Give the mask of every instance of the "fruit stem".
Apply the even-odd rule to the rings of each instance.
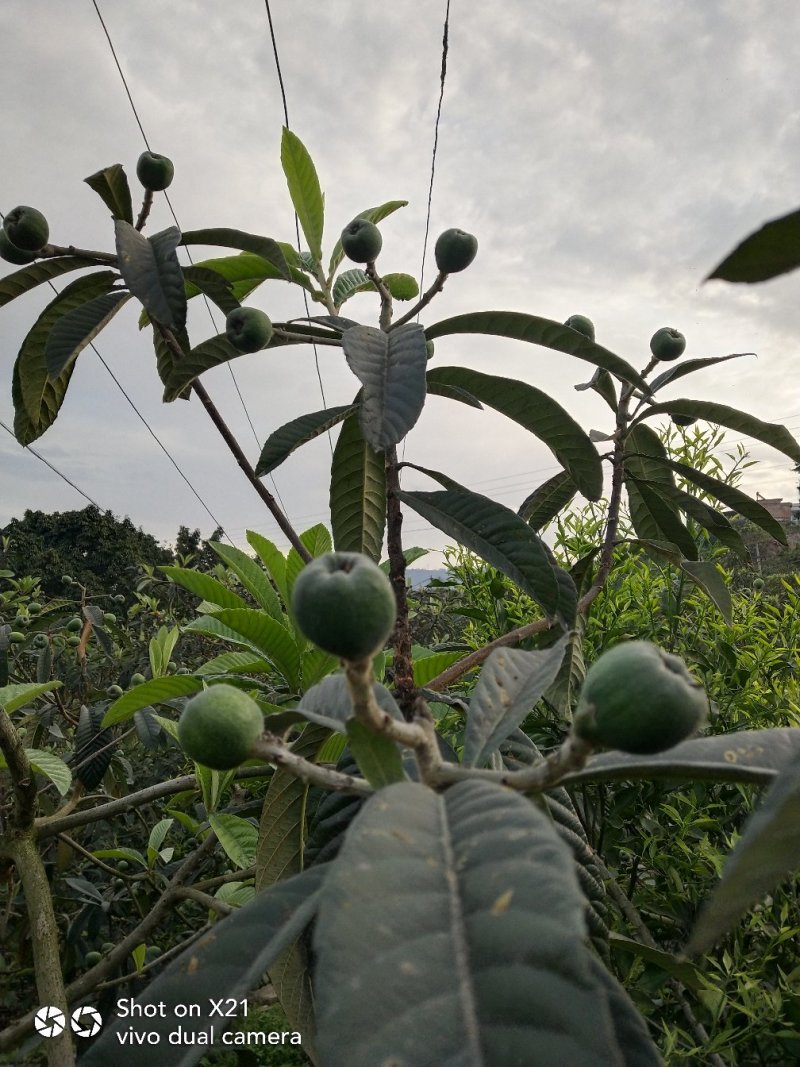
[[[431,286],[414,306],[407,312],[387,328],[390,331],[402,325],[414,318],[423,308],[429,304],[436,295],[443,290],[445,282],[449,275],[443,272],[439,272],[436,279]]]
[[[266,732],[254,741],[251,747],[251,756],[285,769],[299,779],[330,790],[365,796],[373,793],[372,787],[364,780],[314,763],[293,752],[281,739]]]
[[[141,231],[149,215],[154,199],[154,193],[150,190],[146,190],[140,212],[135,225],[136,231]]]
[[[388,331],[390,326],[393,312],[391,295],[383,280],[377,272],[375,261],[372,260],[366,263],[365,271],[366,275],[373,283],[380,296],[381,306],[379,324],[381,330]]]
[[[413,716],[415,700],[417,695],[413,677],[412,648],[406,587],[406,564],[402,543],[402,512],[398,496],[400,481],[396,445],[386,449],[385,458],[387,526],[387,548],[389,560],[389,578],[393,588],[397,605],[397,618],[391,640],[394,653],[393,668],[395,693],[398,704],[408,720]]]

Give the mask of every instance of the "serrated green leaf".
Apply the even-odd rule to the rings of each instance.
[[[0,308],[38,286],[71,271],[85,267],[99,266],[96,260],[83,256],[63,256],[49,259],[26,266],[0,279]]]
[[[620,379],[636,386],[645,393],[649,393],[649,387],[634,368],[624,360],[570,328],[552,320],[517,312],[487,311],[458,315],[427,327],[425,331],[427,340],[433,340],[439,337],[464,333],[486,334],[505,337],[539,345],[571,355],[605,369]]]
[[[359,409],[359,422],[364,439],[378,452],[398,444],[416,423],[422,411],[426,395],[426,373],[427,357],[423,327],[417,324],[404,324],[390,334],[370,326],[356,325],[342,335],[342,345],[348,365],[363,386]]]
[[[390,201],[378,206],[367,209],[357,213],[353,218],[361,218],[376,224],[396,211],[409,203],[405,200]],[[344,257],[340,238],[335,244],[329,265],[328,276],[329,281],[333,279],[334,274]]]
[[[736,283],[754,283],[764,281],[796,269],[800,264],[800,209],[769,221],[742,241],[704,280],[718,279]]]
[[[63,682],[55,680],[38,683],[16,683],[0,688],[0,706],[8,715],[32,702],[43,693],[50,692],[61,687]]]
[[[724,579],[723,573],[713,561],[699,561],[683,560],[680,567],[706,594],[720,611],[726,623],[732,626],[732,603],[730,591]]]
[[[67,765],[57,756],[51,752],[33,748],[24,750],[33,769],[51,780],[61,796],[65,796],[69,790],[72,780],[72,773]]]
[[[75,360],[80,353],[104,328],[127,301],[131,298],[131,294],[126,292],[113,292],[103,294],[82,304],[56,321],[48,337],[45,349],[45,355],[48,371],[48,377],[52,380],[57,380],[67,366]]]
[[[213,541],[209,545],[216,554],[238,577],[243,585],[270,616],[280,623],[284,620],[284,614],[281,605],[265,571],[250,557],[244,552],[236,547]]]
[[[603,473],[600,458],[594,445],[579,425],[564,408],[545,393],[523,382],[459,367],[443,367],[428,371],[428,380],[462,388],[481,402],[493,408],[519,424],[545,443],[570,475],[580,491],[590,500],[598,500],[603,488]]]
[[[534,705],[552,684],[558,674],[568,643],[568,635],[564,635],[547,650],[530,652],[512,648],[503,648],[492,651],[483,666],[476,686],[471,697],[464,740],[463,762],[464,766],[483,766],[500,745],[532,710]]]
[[[93,850],[92,854],[100,859],[122,859],[139,864],[145,869],[147,865],[145,858],[140,851],[126,847],[116,847],[114,848]]]
[[[279,276],[288,281],[293,279],[280,244],[273,239],[228,228],[205,228],[205,229],[183,232],[179,244],[187,245],[225,246],[252,253],[277,269]],[[199,262],[197,266],[209,266],[219,271],[219,260]],[[257,265],[248,260],[245,270]],[[265,272],[264,278],[272,276]],[[234,260],[239,257],[229,257]]]
[[[434,525],[474,552],[510,578],[539,604],[550,617],[559,610],[559,589],[555,573],[542,542],[525,522],[510,510],[486,497],[466,491],[445,491],[438,492],[399,492],[399,499]]]
[[[224,608],[247,608],[249,604],[237,594],[217,580],[206,574],[192,569],[173,566],[160,566],[159,569],[170,579],[190,592],[206,601]]]
[[[300,140],[287,126],[282,131],[281,152],[281,161],[293,206],[312,255],[318,264],[322,262],[322,241],[324,221],[324,198],[313,162],[306,148]]]
[[[342,421],[356,410],[356,406],[351,404],[326,409],[304,415],[290,421],[271,433],[263,448],[255,470],[256,476],[262,476],[272,472],[299,447],[317,437]]]
[[[363,552],[376,562],[380,559],[384,536],[386,496],[384,456],[365,441],[360,428],[358,414],[354,413],[344,420],[334,451],[331,468],[330,513],[335,550]]]
[[[540,530],[545,526],[571,502],[577,491],[577,486],[567,471],[561,471],[534,490],[523,502],[518,510],[518,514],[534,530]]]
[[[319,523],[300,534],[300,540],[313,559],[332,551],[332,544],[331,535],[325,524]],[[286,584],[290,601],[295,582],[302,569],[306,566],[306,562],[300,555],[293,545],[286,556]]]
[[[219,840],[226,854],[235,866],[243,870],[254,865],[258,841],[258,829],[249,821],[239,816],[222,813],[216,813],[209,816],[209,824]]]
[[[146,238],[127,222],[117,219],[115,223],[117,253],[120,272],[133,295],[143,304],[151,319],[170,329],[181,330],[186,323],[186,295],[182,271],[175,250],[181,239],[180,231],[174,226]]]
[[[131,193],[126,174],[121,164],[113,164],[87,177],[84,181],[91,189],[97,193],[111,212],[112,218],[122,220],[132,225],[134,220]]]
[[[297,646],[291,633],[284,625],[260,610],[245,607],[241,608],[226,608],[200,618],[185,626],[186,631],[213,633],[255,650],[271,661],[284,677],[292,689],[299,688],[300,670],[300,659]]]
[[[153,849],[156,853],[159,851],[165,839],[175,820],[172,818],[163,818],[154,825],[148,837],[148,847]]]
[[[103,717],[102,726],[107,727],[127,720],[132,717],[135,711],[148,706],[169,701],[182,696],[188,696],[198,692],[204,688],[202,679],[187,675],[175,675],[151,679],[124,694],[111,704]]]
[[[590,952],[585,945],[584,905],[571,855],[544,814],[518,795],[486,782],[468,780],[440,794],[413,782],[391,785],[366,802],[354,820],[324,882],[314,934],[316,1002],[320,1059],[328,1067],[372,1067],[400,1048],[407,1065],[530,1063],[533,1049],[538,1063],[607,1067],[619,1064],[611,1020],[590,965]],[[393,996],[384,995],[389,974]],[[413,893],[397,889],[412,884]]]
[[[374,285],[368,277],[362,268],[351,268],[339,274],[334,284],[332,292],[332,300],[337,310],[353,295],[360,292],[374,290]]]

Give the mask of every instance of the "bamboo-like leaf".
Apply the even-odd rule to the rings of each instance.
[[[103,271],[77,278],[65,287],[45,308],[24,339],[15,363],[12,381],[12,396],[15,409],[15,435],[21,444],[28,444],[42,435],[57,418],[75,363],[70,363],[55,381],[48,378],[46,355],[46,345],[52,329],[60,318],[90,300],[108,292],[120,277],[115,271]]]
[[[334,546],[337,551],[352,551],[363,552],[376,562],[380,559],[384,536],[386,491],[384,456],[369,445],[362,436],[358,414],[353,413],[344,420],[334,451],[331,470],[330,511]]]
[[[800,209],[769,221],[742,241],[704,280],[718,279],[736,283],[754,283],[764,281],[796,269],[800,264]]]
[[[427,327],[425,333],[428,341],[443,336],[464,333],[489,334],[528,342],[568,354],[605,369],[620,379],[636,386],[645,393],[649,394],[649,387],[634,368],[623,359],[568,327],[552,320],[517,312],[495,311],[486,311],[458,315]]]
[[[97,261],[88,257],[67,255],[36,262],[7,275],[0,279],[0,308],[40,285],[71,271],[85,267],[94,267],[99,265]]]
[[[720,425],[762,441],[789,457],[795,463],[800,463],[800,445],[783,425],[764,422],[751,415],[718,403],[680,398],[662,402],[646,408],[633,424],[635,427],[643,419],[659,414],[685,415]]]
[[[399,492],[399,499],[440,529],[512,579],[518,586],[540,604],[549,617],[559,613],[559,588],[555,571],[543,544],[530,527],[512,511],[486,497],[466,491],[445,491],[432,492]]]
[[[573,499],[577,491],[577,486],[567,471],[562,471],[549,479],[530,494],[523,502],[518,510],[518,514],[534,530],[539,531],[567,506]]]
[[[359,417],[363,437],[376,451],[385,450],[401,441],[418,420],[425,402],[427,355],[423,328],[416,324],[404,324],[390,334],[370,326],[356,325],[342,335],[342,345],[348,364],[363,386]]]
[[[686,955],[696,955],[706,951],[736,923],[752,905],[769,892],[800,866],[800,758],[795,758],[779,774],[757,809],[750,815],[743,828],[741,837],[726,862],[720,882],[701,912],[686,949]]]
[[[183,276],[175,250],[181,239],[180,231],[173,226],[147,239],[127,222],[117,219],[115,223],[117,252],[119,269],[129,289],[143,305],[151,318],[165,327],[178,330],[184,327],[186,320],[186,297]]]
[[[134,220],[131,193],[126,174],[121,164],[113,164],[85,178],[84,182],[99,195],[111,212],[112,218],[122,220],[132,225]]]
[[[726,623],[732,626],[732,601],[730,591],[718,566],[712,561],[699,561],[683,560],[680,567],[706,594],[721,612]]]
[[[399,1055],[407,1067],[446,1064],[506,1065],[535,1062],[583,1067],[618,1067],[620,1060],[609,1010],[590,965],[590,951],[585,945],[584,901],[577,883],[573,858],[542,811],[514,793],[483,781],[466,781],[440,794],[416,783],[395,783],[368,800],[354,820],[324,882],[314,937],[319,1056],[326,1067],[373,1067]],[[390,981],[393,997],[384,995]]]
[[[216,579],[202,572],[193,569],[174,566],[160,566],[159,569],[170,579],[185,589],[206,601],[224,608],[249,608],[247,602]]]
[[[387,202],[381,205],[358,212],[353,218],[365,219],[376,224],[396,211],[409,203],[405,200]],[[329,280],[333,279],[334,274],[344,257],[340,238],[335,244],[329,265],[328,276]]]
[[[560,668],[568,642],[568,635],[563,635],[554,645],[543,651],[530,652],[512,648],[495,649],[485,661],[477,684],[471,697],[464,740],[463,764],[467,766],[483,766],[500,745],[524,719],[556,678]]]
[[[264,570],[247,554],[234,546],[212,541],[209,545],[217,555],[238,577],[244,586],[268,614],[279,622],[283,622],[284,614],[277,596]]]
[[[281,161],[293,205],[311,253],[318,264],[322,261],[322,241],[324,222],[324,196],[321,190],[316,170],[310,155],[301,141],[288,127],[283,127],[281,146]]]
[[[428,371],[428,380],[460,387],[483,403],[502,413],[535,435],[546,444],[570,475],[580,491],[590,500],[597,500],[602,493],[603,483],[602,465],[596,449],[584,431],[563,407],[542,391],[523,382],[486,374],[462,367],[443,367]]]
[[[219,1036],[236,1022],[234,1017],[215,1017],[213,1005],[230,998],[231,1003],[243,999],[286,948],[294,943],[313,919],[317,908],[318,890],[328,872],[326,866],[318,866],[269,888],[235,911],[197,941],[168,966],[136,999],[147,1019],[147,1030],[159,1039],[158,1067],[193,1067],[209,1049],[204,1042],[213,1027]],[[140,1045],[127,1045],[120,1040],[130,1023],[125,1017],[117,1017],[117,1024],[106,1025],[101,1035],[81,1056],[81,1067],[142,1067],[142,1050]],[[170,1043],[169,1034],[175,1031],[177,1014],[188,1002],[203,1006],[199,1015],[180,1015],[183,1041],[180,1045]]]
[[[351,404],[326,409],[304,415],[292,420],[271,433],[263,448],[256,467],[256,475],[262,476],[270,473],[274,470],[299,447],[317,437],[342,421],[357,410],[355,405]]]
[[[293,279],[284,254],[278,242],[273,239],[228,228],[206,228],[204,229],[184,232],[178,242],[183,245],[198,245],[231,247],[252,253],[277,269],[279,276],[288,281]],[[213,261],[199,263],[198,266],[210,266],[214,269],[220,269]],[[257,265],[261,270],[265,269],[249,260],[245,263],[245,269],[249,269]],[[272,276],[265,272],[264,278]]]
[[[131,293],[115,291],[106,293],[86,302],[58,319],[50,333],[46,343],[45,354],[48,370],[48,377],[52,380],[57,380],[67,366],[73,362],[84,348],[94,339],[131,297]]]
[[[690,359],[674,363],[650,381],[650,387],[653,394],[668,384],[698,370],[733,359],[756,354],[751,352],[735,353],[720,357]]]

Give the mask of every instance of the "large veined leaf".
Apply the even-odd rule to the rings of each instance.
[[[646,1023],[624,988],[597,957],[593,955],[590,958],[590,967],[599,985],[604,990],[607,1007],[611,1014],[613,1028],[617,1044],[622,1054],[622,1063],[627,1067],[665,1067],[664,1061],[650,1036]],[[685,979],[686,966],[684,964],[684,984],[689,984]],[[662,952],[661,959],[668,954]]]
[[[471,696],[464,739],[463,764],[469,766],[483,766],[500,745],[523,720],[553,682],[558,674],[568,642],[568,635],[563,635],[554,645],[543,651],[527,651],[511,648],[496,649],[490,653],[482,668],[478,682]]]
[[[674,363],[650,381],[650,387],[653,394],[671,382],[696,371],[725,361],[750,355],[755,353],[734,353],[721,357],[689,359]]]
[[[28,444],[42,435],[57,418],[75,363],[70,363],[56,380],[49,380],[46,359],[46,343],[52,329],[59,319],[87,301],[108,292],[120,277],[115,271],[102,271],[78,278],[65,287],[45,308],[24,339],[15,363],[12,380],[12,395],[15,411],[15,435],[21,444]]]
[[[312,255],[318,264],[322,260],[322,241],[324,222],[324,196],[321,190],[316,170],[310,155],[302,142],[288,127],[283,127],[281,144],[281,161],[293,206]]]
[[[512,511],[486,497],[467,491],[444,490],[435,492],[399,492],[399,499],[440,529],[509,577],[541,606],[548,616],[555,616],[560,610],[559,588],[556,574],[544,545],[527,523]]]
[[[103,728],[101,724],[104,716],[103,705],[84,705],[80,709],[78,722],[74,736],[74,763],[76,776],[83,786],[90,791],[96,788],[102,780],[113,755],[113,731],[109,728]]]
[[[658,490],[677,507],[692,518],[727,547],[745,559],[749,559],[749,553],[741,537],[725,516],[691,494],[670,485],[659,483]]]
[[[517,312],[495,311],[487,311],[463,314],[443,320],[426,328],[425,333],[428,340],[453,334],[468,333],[496,335],[536,344],[571,355],[605,369],[617,377],[640,388],[645,394],[649,394],[649,387],[634,368],[623,359],[568,327],[552,320]]]
[[[338,308],[352,296],[360,292],[377,291],[375,285],[367,275],[365,271],[359,268],[353,268],[341,273],[337,278],[333,288],[332,295],[334,305]],[[415,298],[419,292],[418,284],[412,276],[402,273],[389,273],[382,277],[383,284],[394,299],[403,300],[409,300]]]
[[[342,335],[343,350],[348,364],[363,386],[359,415],[360,426],[364,438],[376,451],[385,450],[403,439],[419,418],[425,402],[427,353],[423,328],[417,324],[404,324],[391,334],[370,326],[356,325]]]
[[[587,781],[634,780],[641,778],[720,781],[762,784],[771,784],[777,776],[793,759],[800,758],[800,728],[780,728],[748,730],[687,740],[661,753],[648,756],[626,754],[617,751],[591,756],[583,770],[571,773],[563,779],[565,786]]]
[[[769,221],[742,241],[708,276],[706,280],[717,279],[738,283],[754,283],[764,281],[796,269],[800,264],[800,209],[786,215]]]
[[[160,380],[165,384],[173,380],[177,369],[188,357],[191,347],[191,343],[185,328],[179,331],[173,331],[173,336],[182,354],[179,358],[168,344],[161,331],[158,327],[154,327],[152,332],[153,342],[156,358],[156,365]],[[179,398],[188,400],[191,394],[191,388],[187,387],[183,392],[179,394]]]
[[[796,757],[779,774],[759,806],[746,821],[740,838],[726,862],[720,882],[701,912],[686,949],[688,956],[706,951],[736,923],[750,907],[800,866],[800,758]]]
[[[266,440],[254,472],[259,476],[269,474],[274,470],[300,446],[314,439],[342,421],[357,410],[355,404],[338,406],[307,414],[292,420],[273,432]]]
[[[531,432],[546,444],[569,474],[581,492],[590,500],[598,500],[603,490],[603,473],[600,458],[595,447],[580,426],[563,407],[542,391],[523,382],[459,367],[441,367],[428,372],[428,380],[462,388],[484,404],[494,408]]]
[[[331,527],[336,551],[361,551],[377,562],[380,558],[384,537],[386,489],[384,456],[363,439],[357,413],[345,418],[334,450],[331,469],[330,500]]]
[[[313,559],[332,551],[333,546],[330,532],[323,523],[319,523],[300,534],[300,540]],[[290,600],[296,579],[306,565],[306,560],[302,558],[296,548],[292,545],[286,557],[286,585]]]
[[[32,702],[40,695],[55,690],[64,684],[60,681],[46,681],[39,683],[14,683],[10,685],[4,685],[0,690],[0,706],[6,713],[10,714]]]
[[[107,727],[130,719],[136,711],[154,704],[169,701],[182,696],[189,696],[201,691],[204,687],[202,679],[187,675],[176,675],[150,679],[128,691],[110,705],[103,718],[101,725]]]
[[[343,674],[337,673],[324,678],[304,694],[296,709],[302,716],[311,722],[330,730],[341,733],[346,733],[347,724],[354,716],[352,701],[346,679]],[[396,719],[402,720],[403,716],[391,693],[376,681],[373,685],[373,693],[378,707]]]
[[[375,790],[380,789],[390,784],[406,779],[401,751],[397,744],[385,735],[379,734],[355,719],[351,719],[346,726],[349,749],[358,766],[360,773]]]
[[[122,220],[132,225],[134,220],[131,193],[126,174],[121,164],[113,164],[87,177],[84,181],[91,189],[97,193],[111,212],[112,218]]]
[[[264,564],[276,586],[285,607],[289,607],[289,597],[286,582],[286,558],[277,548],[274,544],[262,535],[255,531],[247,530],[246,535],[247,540]]]
[[[209,824],[219,840],[226,854],[236,867],[242,870],[249,868],[255,860],[258,837],[258,830],[249,820],[230,813],[210,813],[209,818]]]
[[[0,308],[36,287],[64,274],[83,267],[98,266],[97,261],[85,256],[61,256],[28,265],[0,279]]]
[[[279,622],[283,620],[283,612],[276,593],[265,572],[259,564],[244,552],[234,546],[212,541],[209,545],[217,555],[238,577],[244,586],[252,595],[260,606]]]
[[[166,374],[162,379],[165,387],[163,397],[164,403],[171,402],[180,397],[191,383],[203,373],[208,370],[240,357],[243,353],[234,347],[227,338],[226,334],[222,333],[206,340],[185,353],[181,361],[173,360]]]
[[[732,626],[732,601],[730,592],[720,568],[711,560],[692,561],[684,559],[681,563],[681,568],[703,591],[721,612],[726,623]]]
[[[205,228],[205,229],[183,232],[179,243],[183,245],[195,245],[218,246],[237,248],[245,252],[253,253],[277,269],[281,277],[288,281],[293,280],[281,246],[273,239],[228,228]],[[197,266],[209,266],[220,271],[227,278],[228,274],[218,266],[220,261],[204,262]],[[247,269],[257,266],[263,270],[261,266],[248,261]],[[230,262],[237,257],[232,258],[221,262]],[[266,272],[264,278],[273,276]]]
[[[625,482],[631,519],[639,539],[644,543],[666,541],[678,546],[686,559],[697,560],[698,550],[694,540],[672,504],[666,500],[661,491],[663,487],[658,483],[647,482],[625,475]]]
[[[45,354],[48,370],[48,377],[52,380],[57,380],[67,366],[75,360],[80,353],[101,331],[111,320],[124,303],[131,299],[131,293],[116,291],[103,294],[88,301],[58,319],[50,333],[46,345]]]
[[[567,506],[575,496],[577,487],[567,471],[561,471],[533,491],[521,504],[517,514],[535,530],[539,531]]]
[[[800,445],[783,425],[763,422],[754,416],[714,402],[685,399],[682,398],[663,402],[647,407],[633,425],[637,425],[643,419],[659,414],[685,415],[724,426],[737,432],[750,436],[767,444],[786,455],[796,463],[800,463]]]
[[[611,1017],[585,947],[584,904],[571,855],[544,814],[524,798],[486,782],[468,780],[440,794],[415,783],[392,784],[367,801],[354,820],[324,882],[313,939],[316,956],[315,986],[320,1056],[326,1067],[369,1067],[393,1061],[411,1067],[456,1064],[507,1067],[512,1063],[568,1064],[572,1067],[620,1067],[624,1062],[615,1041]]]
[[[175,251],[181,239],[180,231],[173,226],[147,239],[127,222],[117,219],[115,223],[117,253],[119,269],[129,289],[143,305],[151,319],[170,329],[182,330],[186,321],[186,295],[182,271]]]
[[[224,633],[216,628],[220,626],[234,635],[234,639],[259,652],[276,666],[292,688],[298,688],[300,673],[300,661],[298,649],[291,632],[284,625],[262,611],[246,607],[242,608],[228,608],[217,611],[211,616],[202,616],[186,626],[188,631]]]
[[[24,750],[29,763],[34,771],[43,775],[52,781],[61,796],[65,796],[69,790],[72,780],[72,775],[68,766],[57,756],[51,752],[32,748]],[[5,757],[0,751],[0,769],[4,769],[8,766]]]
[[[388,201],[381,205],[363,210],[354,215],[353,218],[365,219],[376,224],[396,211],[409,203],[405,200]],[[331,281],[334,274],[344,257],[340,238],[334,246],[329,265],[328,277]]]
[[[193,569],[173,566],[160,566],[159,569],[170,579],[183,588],[211,603],[223,608],[245,608],[249,607],[246,601],[216,579],[204,573]]]
[[[184,277],[187,300],[198,294],[202,293],[215,303],[226,316],[240,306],[241,301],[234,295],[232,282],[216,271],[198,264],[183,268]]]
[[[264,973],[288,946],[294,942],[314,918],[319,890],[328,869],[320,865],[269,888],[217,924],[176,959],[136,999],[146,1016],[146,1030],[159,1038],[157,1067],[193,1067],[209,1050],[202,1038],[213,1028],[218,1036],[235,1023],[235,1017],[220,1017],[211,1007],[230,997],[230,1002],[239,1001],[254,988]],[[118,1017],[117,1024],[106,1025],[101,1035],[81,1057],[81,1067],[142,1067],[142,1047],[122,1041],[132,1022],[136,1028],[141,1020]],[[175,1031],[178,1018],[184,1035],[182,1044],[170,1044],[169,1034]],[[200,1015],[176,1015],[189,1003],[201,1005]]]

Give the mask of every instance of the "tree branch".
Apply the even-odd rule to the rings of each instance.
[[[446,273],[440,272],[432,285],[414,306],[407,312],[388,327],[388,332],[408,322],[418,314],[422,309],[428,305],[437,294],[443,290],[445,282],[449,275]]]

